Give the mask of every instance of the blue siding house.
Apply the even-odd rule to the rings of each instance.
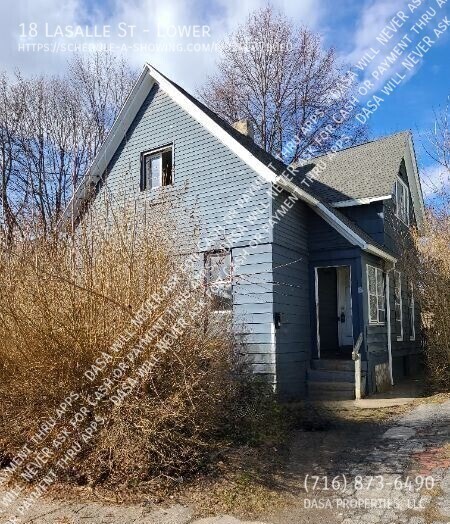
[[[148,63],[142,72],[99,153],[77,189],[63,217],[64,224],[77,224],[88,200],[101,211],[106,191],[118,205],[134,205],[143,221],[146,207],[162,198],[177,198],[174,215],[184,213],[177,232],[181,254],[190,249],[185,239],[199,236],[198,248],[211,281],[222,278],[215,306],[219,311],[228,311],[243,339],[245,352],[254,371],[265,376],[282,398],[342,399],[381,391],[404,375],[416,371],[420,355],[420,320],[412,286],[407,281],[401,267],[400,237],[407,236],[411,224],[420,229],[424,219],[424,207],[412,140],[408,131],[320,157],[301,165],[286,166],[253,143],[251,124],[243,120],[231,126]]]

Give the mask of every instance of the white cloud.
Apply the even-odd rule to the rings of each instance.
[[[44,31],[45,23],[52,25],[60,23],[70,23],[77,18],[77,14],[80,10],[80,0],[69,0],[62,2],[55,0],[25,0],[12,2],[3,3],[0,9],[0,70],[14,71],[16,69],[26,73],[41,73],[49,71],[55,71],[61,67],[61,57],[54,54],[38,54],[26,52],[19,52],[18,45],[22,42],[33,43],[33,38],[24,39],[19,37],[22,31],[21,24],[25,24],[24,28],[27,33],[31,24],[37,24],[39,31]]]
[[[411,11],[410,4],[407,0],[375,0],[366,4],[357,23],[357,29],[354,34],[352,48],[345,58],[353,66],[366,56],[374,55],[373,51],[378,52],[363,72],[356,69],[361,81],[369,80],[373,83],[372,93],[381,88],[394,76],[397,81],[401,79],[400,85],[404,85],[417,73],[422,65],[422,60],[408,70],[402,63],[410,52],[414,51],[425,34],[414,32],[411,28],[424,13],[427,6],[425,5]],[[401,54],[393,53],[395,47],[399,42],[404,46]],[[385,37],[387,34],[389,38],[384,43],[379,41],[376,37]],[[430,30],[440,19],[437,15],[435,20],[429,25]],[[385,35],[379,34],[386,29]],[[429,58],[425,56],[424,61]]]
[[[59,26],[87,24],[91,27],[107,24],[111,25],[111,37],[101,41],[113,45],[116,52],[126,57],[130,64],[140,68],[147,60],[190,90],[202,82],[206,74],[212,72],[217,56],[217,45],[226,35],[244,21],[250,11],[266,5],[265,0],[227,0],[182,2],[174,0],[117,0],[111,5],[88,10],[86,6],[87,0],[24,0],[12,3],[6,8],[1,6],[0,29],[0,69],[11,71],[18,69],[24,73],[56,72],[62,69],[66,60],[70,58],[72,52],[18,52],[19,43],[69,44],[80,43],[99,43],[99,39],[87,38],[74,40],[67,38],[49,38],[45,36],[45,24],[52,31]],[[322,13],[315,0],[304,0],[300,3],[286,0],[277,0],[272,3],[296,21],[315,27]],[[185,36],[168,34],[167,28],[173,29],[179,26],[204,25],[210,25],[210,34],[202,38],[189,38]],[[37,24],[38,38],[20,38],[20,23],[25,23],[26,32],[31,22]],[[119,38],[118,23],[134,25],[135,37]],[[192,51],[192,44],[204,45],[202,51]],[[205,46],[214,47],[209,51]]]
[[[380,0],[375,2],[371,2],[363,9],[360,17],[356,24],[357,28],[353,36],[353,48],[346,58],[351,63],[355,63],[372,47],[379,47],[376,38],[379,33],[398,11],[404,8],[406,4],[405,0]]]
[[[443,166],[439,164],[434,164],[422,170],[421,177],[422,187],[424,198],[429,199],[436,197],[444,190],[450,190],[450,172]]]

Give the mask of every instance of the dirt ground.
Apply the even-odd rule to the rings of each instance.
[[[258,449],[246,448],[229,455],[210,475],[187,486],[181,484],[179,490],[163,501],[151,493],[142,501],[117,503],[120,499],[110,494],[83,490],[70,493],[58,493],[58,498],[42,500],[22,522],[42,524],[108,523],[173,524],[234,524],[251,521],[279,524],[328,523],[356,524],[370,522],[416,524],[441,524],[450,523],[450,397],[445,394],[383,407],[360,409],[352,403],[329,406],[306,404],[294,409],[298,424],[286,445],[273,445]],[[8,512],[0,507],[0,524],[8,522]]]

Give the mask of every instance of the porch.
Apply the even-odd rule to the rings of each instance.
[[[330,262],[312,262],[310,268],[313,278],[314,315],[311,322],[314,327],[312,331],[312,356],[307,373],[307,384],[308,398],[312,400],[350,400],[364,396],[367,390],[368,363],[363,345],[364,321],[362,274],[362,267],[360,255],[353,258],[337,260]]]

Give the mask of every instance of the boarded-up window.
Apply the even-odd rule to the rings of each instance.
[[[215,252],[207,253],[205,259],[206,281],[212,300],[212,307],[214,311],[232,311],[232,274],[231,253],[228,251]]]
[[[385,285],[384,274],[381,269],[368,265],[367,268],[368,294],[369,323],[373,324],[384,324],[386,318],[385,299]]]

